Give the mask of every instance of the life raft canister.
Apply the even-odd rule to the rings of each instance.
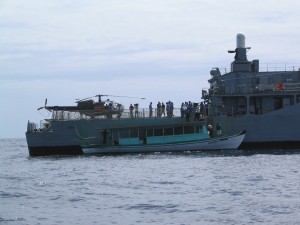
[[[283,88],[283,83],[281,82],[277,82],[276,87],[279,91],[280,90]]]

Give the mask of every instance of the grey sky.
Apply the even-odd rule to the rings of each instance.
[[[235,36],[239,32],[246,34],[246,45],[253,48],[248,53],[248,60],[259,59],[261,63],[287,63],[300,66],[299,54],[300,40],[299,27],[300,15],[298,11],[300,7],[299,1],[254,0],[250,1],[184,0],[91,0],[87,1],[79,0],[0,0],[0,101],[1,107],[0,116],[0,137],[24,137],[27,120],[38,122],[47,114],[41,115],[36,109],[44,104],[44,99],[48,98],[48,105],[74,104],[75,99],[101,94],[124,95],[146,97],[147,100],[138,102],[146,108],[150,102],[173,100],[177,107],[185,100],[199,101],[201,97],[201,89],[208,86],[207,81],[210,77],[209,72],[212,67],[228,68],[234,56],[226,51],[235,48]],[[135,103],[133,99],[117,99],[124,103],[126,108],[130,103]]]

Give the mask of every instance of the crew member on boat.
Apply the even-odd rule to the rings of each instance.
[[[104,129],[102,132],[103,143],[102,141],[103,144],[107,144],[107,135],[110,133],[106,130],[108,129]]]
[[[211,138],[213,137],[213,130],[212,125],[209,124],[207,127],[208,129],[208,133]]]

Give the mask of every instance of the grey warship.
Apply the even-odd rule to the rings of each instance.
[[[27,143],[30,156],[56,155],[64,155],[83,154],[82,147],[85,143],[95,144],[99,144],[103,142],[103,138],[101,134],[104,130],[109,130],[120,127],[138,127],[153,125],[165,125],[179,123],[184,123],[185,119],[180,116],[180,109],[170,108],[164,116],[158,108],[149,109],[143,108],[139,108],[138,104],[134,104],[135,109],[124,109],[124,106],[118,102],[107,99],[108,100],[102,101],[101,97],[108,95],[97,95],[92,97],[98,97],[98,101],[88,98],[77,101],[77,105],[71,106],[47,106],[47,98],[44,107],[40,107],[38,110],[43,109],[51,112],[51,118],[45,119],[39,124],[28,121],[26,135]],[[169,101],[170,105],[173,102]]]
[[[201,118],[212,125],[213,133],[219,133],[217,127],[221,127],[223,135],[229,135],[246,130],[246,135],[239,148],[300,148],[300,134],[298,130],[300,123],[300,70],[265,71],[261,72],[259,66],[259,60],[248,61],[247,52],[250,48],[245,46],[245,38],[244,34],[237,34],[237,48],[228,52],[235,54],[234,60],[231,64],[231,69],[229,73],[221,74],[220,68],[214,68],[210,71],[211,76],[209,80],[210,88],[201,90],[199,95],[205,103],[205,109]],[[152,110],[138,108],[134,110],[126,109],[118,102],[107,100],[102,102],[101,97],[106,95],[97,95],[99,101],[95,102],[89,98],[78,101],[76,106],[48,106],[40,107],[51,112],[51,118],[45,119],[38,125],[28,120],[26,136],[30,156],[35,156],[57,154],[83,154],[82,146],[87,142],[97,145],[103,141],[100,132],[106,129],[115,129],[121,127],[144,127],[161,125],[166,126],[186,122],[180,109],[175,108],[164,117],[157,107]],[[108,109],[103,106],[108,105]]]
[[[239,33],[236,38],[236,49],[227,52],[235,54],[234,60],[231,64],[231,71],[222,75],[219,68],[213,68],[210,73],[211,77],[209,80],[209,89],[202,89],[202,97],[208,105],[208,118],[215,127],[217,123],[222,126],[222,131],[226,133],[234,132],[240,130],[247,130],[247,134],[240,148],[244,149],[263,148],[300,148],[300,134],[299,130],[300,124],[300,70],[293,67],[289,71],[285,68],[281,70],[260,72],[259,60],[248,61],[247,56],[247,51],[251,49],[245,45],[245,34]]]

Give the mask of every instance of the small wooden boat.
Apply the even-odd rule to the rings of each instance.
[[[164,125],[155,125],[139,127],[125,127],[101,130],[99,133],[99,138],[93,141],[90,139],[83,139],[81,145],[83,153],[133,153],[156,152],[170,152],[191,151],[214,150],[218,150],[237,149],[242,142],[245,136],[245,131],[235,134],[227,136],[223,136],[211,137],[209,136],[206,124],[192,122],[194,123],[184,123]]]

